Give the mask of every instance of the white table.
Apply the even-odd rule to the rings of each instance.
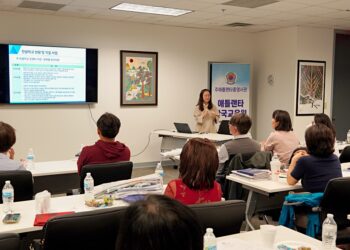
[[[257,197],[257,194],[261,194],[265,196],[270,197],[277,193],[285,192],[302,189],[300,182],[293,186],[286,183],[286,178],[279,178],[279,181],[273,181],[269,179],[265,180],[257,180],[251,179],[244,177],[238,175],[233,174],[226,176],[226,179],[242,184],[242,187],[249,190],[245,215],[247,225],[246,229],[251,228],[249,229],[255,230],[250,220],[255,209],[255,205]]]
[[[219,247],[218,250],[221,250],[220,243],[228,242],[232,241],[234,243],[239,244],[240,242],[245,243],[243,247],[239,245],[234,248],[233,244],[227,248],[228,249],[247,249],[251,250],[260,249],[263,244],[260,230],[256,230],[254,231],[246,232],[238,234],[231,235],[218,238],[218,243]],[[306,245],[311,245],[316,247],[320,250],[322,245],[321,241],[315,239],[303,234],[285,227],[283,226],[277,226],[276,229],[277,229],[274,244],[278,244],[279,242],[292,241],[302,242]],[[236,239],[241,241],[235,241]]]
[[[261,194],[265,196],[270,197],[276,193],[287,192],[295,190],[299,190],[303,188],[300,181],[295,185],[290,185],[286,182],[286,178],[279,178],[279,181],[277,182],[270,179],[264,180],[256,180],[243,177],[238,175],[232,174],[227,176],[226,175],[226,179],[242,184],[242,187],[249,190],[245,215],[247,225],[246,229],[251,228],[249,229],[255,230],[250,220],[254,211],[255,207],[255,203],[257,196],[257,194]],[[342,170],[343,177],[350,177],[350,170],[347,170],[348,167],[350,167],[350,163],[342,163]]]
[[[204,134],[198,133],[189,134],[187,133],[182,133],[166,130],[157,130],[152,132],[162,137],[161,148],[161,152],[171,150],[178,148],[182,148],[188,139],[195,138],[199,138],[208,139],[213,142],[217,145],[220,145],[224,143],[233,139],[234,138],[232,135],[228,135],[213,133],[202,133]]]
[[[0,225],[0,233],[10,232],[17,233],[25,233],[39,231],[43,228],[40,226],[34,226],[35,212],[35,200],[28,200],[30,201],[15,202],[13,206],[15,213],[21,213],[21,218],[19,223],[13,224],[3,224],[2,219],[4,215],[3,210],[3,204],[0,204],[0,216],[1,220]],[[67,196],[51,198],[51,207],[49,212],[58,212],[73,211],[78,212],[94,210],[104,208],[93,208],[85,206],[84,201],[84,195],[74,195],[70,196]],[[128,204],[120,200],[115,200],[113,206],[114,207],[123,206],[127,206]]]
[[[80,180],[78,173],[76,159],[72,159],[70,160],[55,161],[41,162],[35,162],[35,166],[33,170],[30,170],[33,176],[34,182],[34,193],[41,192],[39,191],[47,190],[53,194],[66,193],[68,190],[80,187],[79,186]]]

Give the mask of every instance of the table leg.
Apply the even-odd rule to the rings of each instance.
[[[245,213],[246,226],[245,231],[248,231],[249,229],[254,230],[255,230],[255,229],[250,221],[250,220],[252,216],[253,215],[249,212],[253,209],[251,208],[252,204],[252,201],[253,191],[251,190],[249,190],[249,194],[248,195],[246,208]]]

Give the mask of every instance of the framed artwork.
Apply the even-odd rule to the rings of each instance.
[[[316,61],[298,60],[297,83],[297,89],[296,112],[296,116],[303,116],[312,115],[320,113],[324,113],[325,77],[326,65],[326,61]]]
[[[121,102],[121,106],[153,105],[157,105],[158,96],[158,52],[130,51],[126,51],[122,50],[120,53],[121,77],[120,84]]]

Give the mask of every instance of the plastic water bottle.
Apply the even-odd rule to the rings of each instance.
[[[271,163],[270,161],[270,165],[272,180],[277,181],[278,181],[279,174],[281,166],[281,163],[276,153],[275,153],[272,158]]]
[[[35,156],[32,148],[29,148],[28,153],[26,158],[27,162],[27,169],[29,170],[33,170],[35,166],[34,160]]]
[[[322,228],[322,249],[325,250],[332,250],[336,249],[336,245],[337,229],[337,225],[333,217],[333,214],[327,214],[327,218],[324,220]]]
[[[4,213],[12,213],[13,209],[14,195],[14,191],[13,187],[10,182],[11,181],[7,180],[2,190],[3,208]]]
[[[216,250],[217,248],[217,241],[212,228],[207,228],[204,237],[204,250]]]
[[[90,172],[88,172],[84,180],[84,196],[85,202],[88,202],[94,199],[93,191],[94,189],[94,181],[92,177]]]
[[[347,133],[347,143],[350,143],[350,128]]]
[[[163,183],[164,171],[162,167],[161,162],[158,162],[156,166],[155,173],[156,174],[157,174],[161,177],[161,181],[163,185]]]

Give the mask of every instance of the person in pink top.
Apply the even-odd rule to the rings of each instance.
[[[292,152],[300,145],[299,140],[296,135],[293,131],[292,124],[290,116],[288,112],[283,110],[275,110],[272,115],[272,127],[275,131],[270,133],[270,134],[266,141],[262,143],[262,150],[267,151],[271,151],[275,154],[276,153],[281,163],[287,165],[291,156]]]
[[[207,139],[193,138],[188,141],[183,148],[180,157],[179,178],[169,182],[164,193],[166,195],[179,201],[184,204],[188,205],[192,204],[213,202],[220,201],[222,196],[221,187],[215,180],[216,171],[217,171],[219,163],[218,154],[215,145]]]

